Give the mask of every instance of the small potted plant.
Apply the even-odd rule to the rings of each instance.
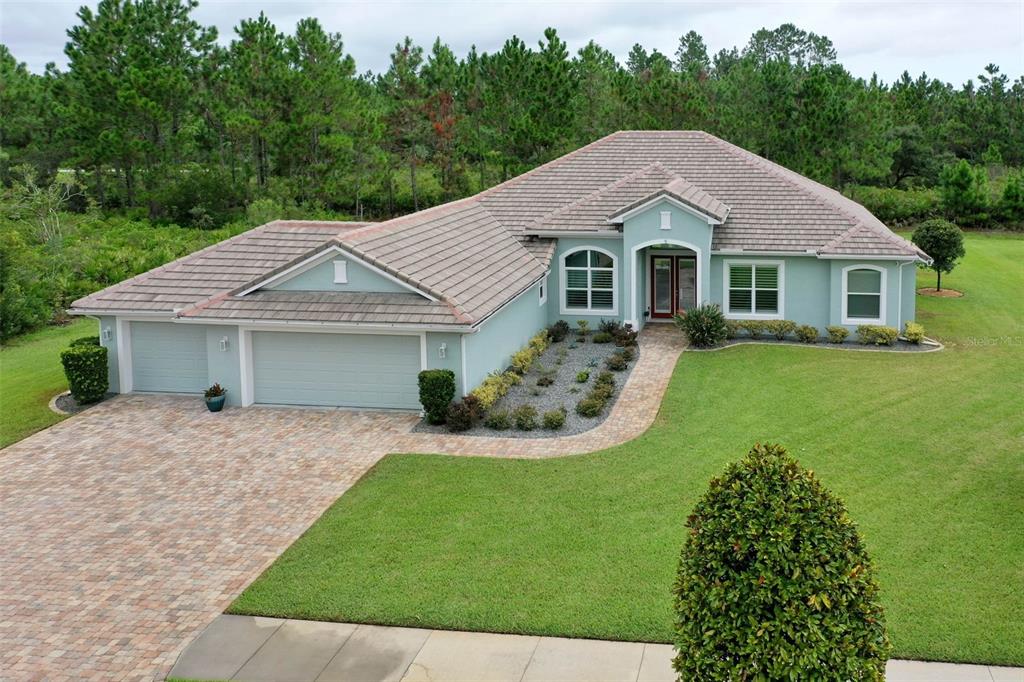
[[[222,410],[226,399],[226,390],[219,383],[215,383],[204,392],[205,401],[206,405],[210,412],[218,412]]]

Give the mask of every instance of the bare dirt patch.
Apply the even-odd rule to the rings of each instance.
[[[964,296],[963,292],[953,289],[946,289],[938,290],[934,288],[920,288],[916,290],[919,295],[946,298],[958,298]]]

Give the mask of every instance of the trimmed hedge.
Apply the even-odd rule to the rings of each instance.
[[[449,406],[454,399],[456,392],[455,376],[453,371],[445,369],[431,369],[421,371],[418,376],[419,400],[424,409],[428,423],[439,424],[444,423]]]
[[[99,336],[93,335],[95,336],[90,336],[80,337],[71,341],[69,345],[70,347],[85,346],[99,346],[101,345]]]
[[[881,325],[859,325],[857,328],[858,341],[862,344],[885,345],[894,345],[899,335],[899,330],[893,327]]]
[[[784,340],[788,335],[792,334],[796,331],[797,325],[795,322],[788,320],[770,320],[765,322],[765,329],[778,340]]]
[[[840,344],[844,342],[849,335],[849,330],[842,326],[836,325],[826,327],[829,343]]]
[[[795,328],[795,335],[798,340],[803,343],[813,344],[817,342],[819,338],[819,332],[817,328],[811,325],[801,325]]]
[[[904,338],[909,342],[915,344],[919,344],[924,340],[925,332],[923,325],[912,321],[905,322]]]
[[[78,403],[85,404],[95,402],[103,398],[109,388],[107,363],[108,357],[107,348],[89,343],[79,343],[61,351],[60,358],[71,394]]]
[[[728,466],[723,474],[713,480],[687,520],[688,536],[682,552],[673,589],[677,654],[672,664],[682,680],[883,680],[890,649],[872,566],[862,541],[842,502],[778,445],[755,445],[744,459]]]

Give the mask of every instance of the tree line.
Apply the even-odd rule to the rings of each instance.
[[[95,10],[83,6],[68,33],[66,69],[49,65],[43,74],[32,73],[0,44],[0,180],[9,186],[29,173],[42,184],[55,178],[81,186],[80,201],[182,225],[210,228],[224,224],[259,199],[300,215],[341,214],[370,218],[386,217],[474,193],[618,129],[703,129],[840,190],[863,186],[941,193],[951,182],[980,182],[974,170],[996,163],[1012,168],[1024,165],[1024,76],[1012,82],[991,63],[977,79],[957,87],[927,75],[904,74],[893,83],[854,77],[839,63],[831,40],[788,24],[755,32],[746,44],[710,54],[700,34],[685,32],[672,56],[635,44],[624,63],[593,41],[572,55],[553,27],[534,46],[514,35],[494,54],[472,49],[459,56],[439,38],[428,49],[406,38],[395,45],[384,73],[360,72],[339,34],[327,31],[315,18],[302,19],[288,36],[263,15],[241,21],[227,45],[218,43],[216,30],[195,20],[196,0],[101,0]],[[1020,178],[1012,173],[1000,182],[1020,188]],[[974,217],[998,214],[973,207]]]

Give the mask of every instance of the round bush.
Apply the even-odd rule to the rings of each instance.
[[[82,404],[96,402],[104,396],[108,389],[107,348],[83,342],[69,347],[61,352],[60,357],[71,394],[76,401]]]
[[[512,417],[518,430],[531,431],[535,429],[537,425],[537,410],[532,405],[524,404],[516,408],[512,413]]]
[[[588,397],[578,402],[576,407],[576,411],[580,416],[591,418],[599,416],[605,405],[605,401],[598,398]]]
[[[555,430],[560,429],[564,426],[566,419],[566,411],[564,407],[554,410],[548,411],[543,414],[542,421],[544,428],[550,430]]]
[[[682,680],[814,679],[826,680],[882,680],[890,648],[871,564],[856,528],[842,503],[778,445],[756,445],[742,461],[732,464],[714,480],[686,523],[690,533],[682,552],[673,592],[677,617],[674,666]]]
[[[69,345],[70,347],[83,346],[100,346],[100,336],[92,336],[80,337],[71,341]]]
[[[431,369],[421,371],[418,376],[419,399],[429,423],[436,424],[444,423],[449,407],[455,396],[456,385],[453,371],[444,369]]]
[[[728,329],[724,315],[720,307],[715,304],[705,304],[693,308],[687,311],[682,315],[677,315],[674,319],[678,327],[686,333],[692,346],[699,347],[712,347],[722,342],[727,338]]]
[[[449,432],[461,432],[469,430],[474,424],[476,416],[476,407],[463,401],[451,403],[447,409],[446,421]]]
[[[817,328],[811,325],[801,325],[796,328],[795,333],[798,340],[803,343],[808,343],[812,344],[817,342],[819,338],[819,333]]]

